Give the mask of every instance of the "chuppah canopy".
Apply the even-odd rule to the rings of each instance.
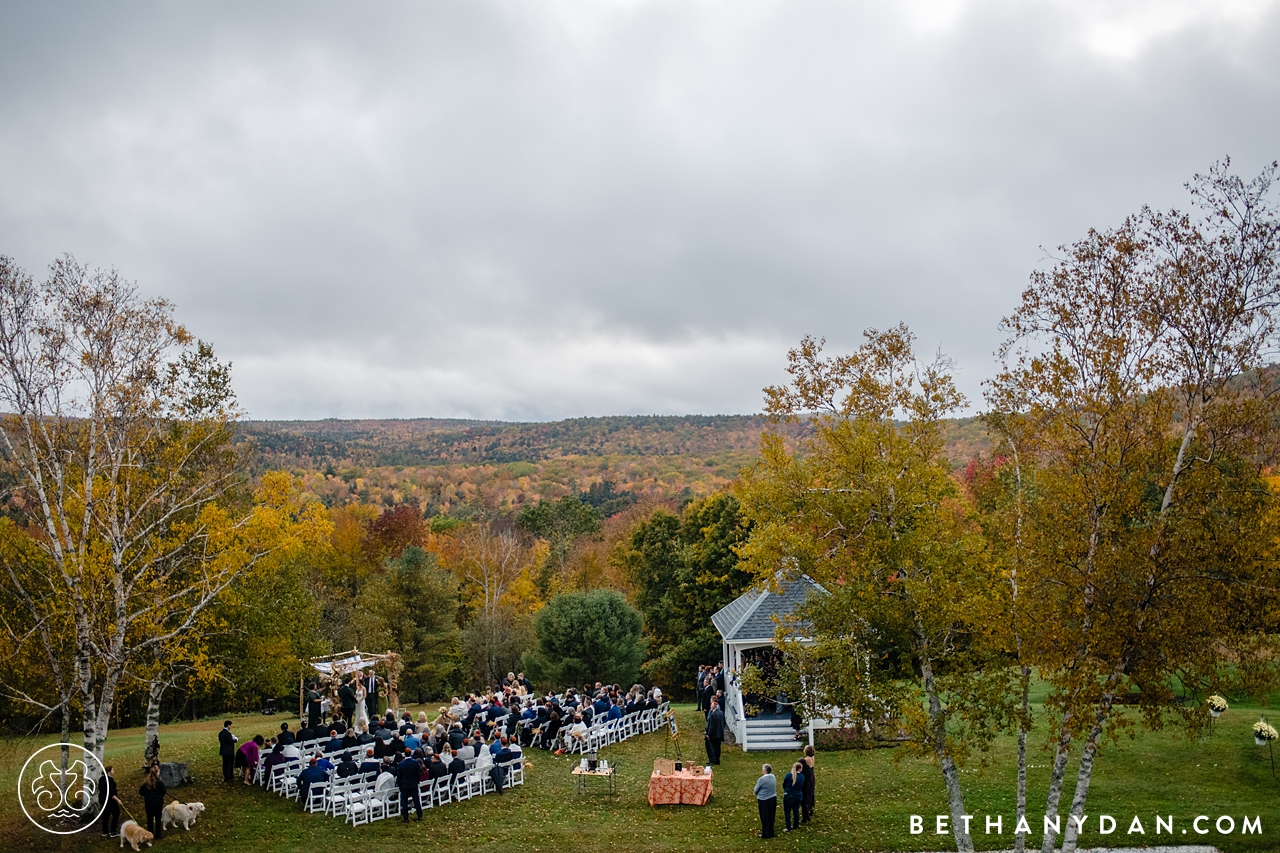
[[[336,679],[345,673],[355,673],[381,665],[385,667],[389,707],[394,708],[398,706],[398,677],[400,670],[400,655],[390,651],[381,654],[360,652],[356,647],[349,651],[312,658],[309,662],[310,667],[327,679],[331,690],[336,691]],[[304,674],[300,673],[299,686],[299,716],[302,718],[305,705]]]

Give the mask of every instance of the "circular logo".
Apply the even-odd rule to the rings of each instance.
[[[94,824],[105,809],[107,800],[99,797],[99,786],[104,784],[105,767],[93,753],[76,744],[56,743],[41,748],[28,758],[19,776],[18,794],[20,806],[31,822],[44,831],[61,835],[78,833]]]

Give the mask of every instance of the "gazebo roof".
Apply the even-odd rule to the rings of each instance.
[[[713,624],[726,642],[773,641],[777,625],[774,617],[784,619],[793,615],[812,593],[829,594],[823,587],[804,574],[797,577],[786,579],[780,577],[776,582],[777,592],[767,588],[760,590],[752,589],[718,611],[712,617]],[[807,622],[799,622],[799,626],[807,626]]]

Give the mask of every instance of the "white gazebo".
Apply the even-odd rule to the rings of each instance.
[[[725,683],[725,718],[738,743],[746,751],[800,748],[793,731],[786,721],[747,719],[738,674],[743,666],[742,653],[750,649],[776,646],[776,630],[781,622],[792,620],[800,606],[814,595],[830,595],[823,587],[804,573],[790,579],[779,574],[771,588],[750,590],[714,614],[711,620],[722,638],[722,650],[727,672]],[[808,736],[811,744],[814,729],[828,727],[827,720],[808,720]],[[809,624],[803,621],[791,621],[792,627],[803,631]],[[806,641],[804,637],[796,637],[801,643]]]

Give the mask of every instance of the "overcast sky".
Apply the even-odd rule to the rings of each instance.
[[[1045,251],[1141,207],[1185,205],[1184,181],[1226,154],[1249,176],[1280,154],[1280,11],[1276,3],[1216,0],[1009,2],[675,2],[231,3],[0,3],[0,250],[38,276],[58,253],[121,270],[148,294],[172,299],[181,320],[232,362],[240,400],[254,418],[438,416],[541,420],[591,414],[758,412],[762,386],[782,380],[786,350],[805,334],[827,337],[832,352],[856,347],[862,329],[907,321],[928,353],[939,347],[958,361],[961,388],[978,399],[1006,315]]]

